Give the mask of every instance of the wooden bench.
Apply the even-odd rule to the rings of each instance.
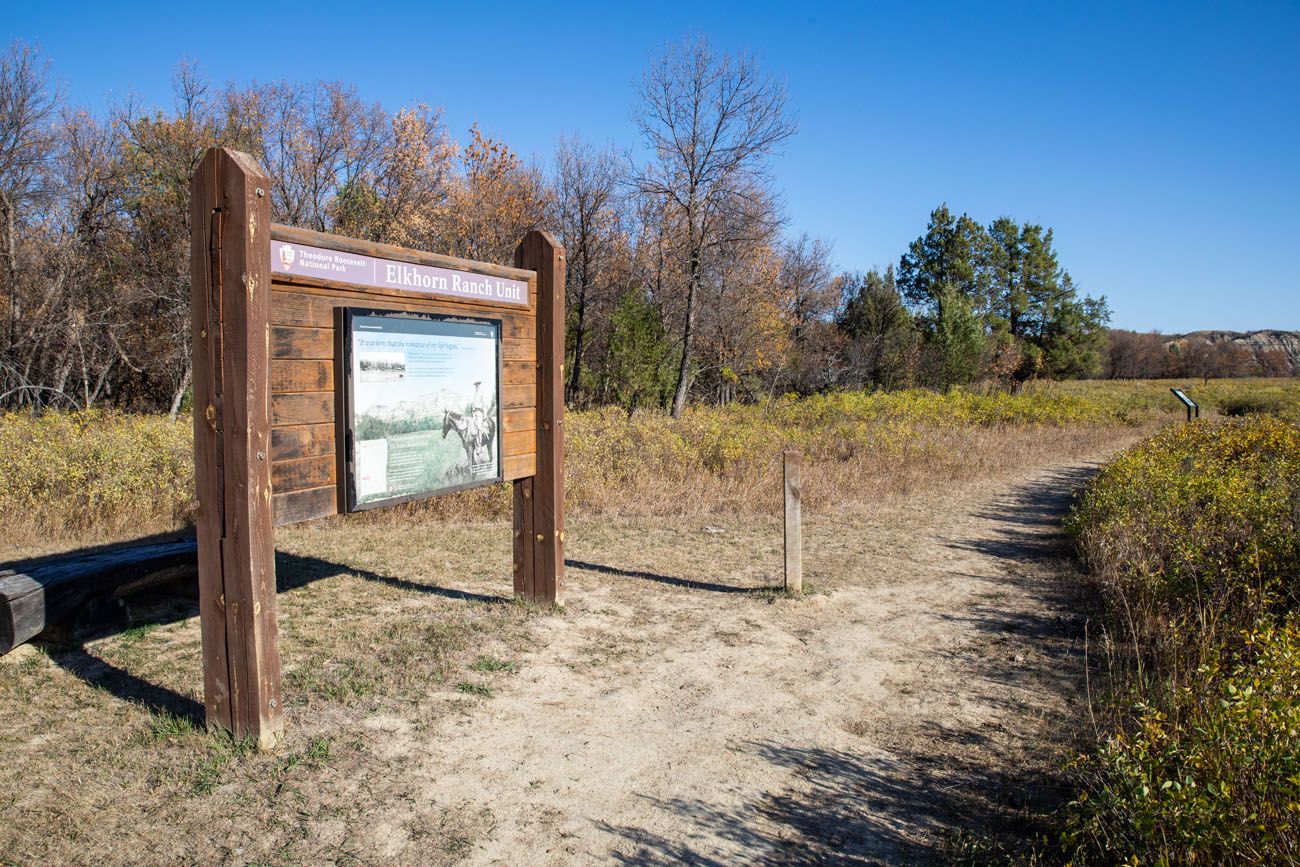
[[[193,537],[173,536],[164,538],[22,561],[0,566],[0,655],[69,619],[93,601],[122,596],[176,576],[177,570],[194,570],[196,566],[196,543]]]

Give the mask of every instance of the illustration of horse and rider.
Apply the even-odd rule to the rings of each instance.
[[[443,439],[452,431],[457,433],[465,450],[471,472],[492,462],[496,435],[496,406],[495,395],[491,400],[482,392],[481,381],[475,381],[474,392],[464,413],[448,410],[444,412]]]

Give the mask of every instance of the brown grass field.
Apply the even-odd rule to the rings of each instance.
[[[510,599],[510,530],[499,491],[480,492],[429,505],[281,528],[276,535],[287,736],[274,751],[261,753],[202,728],[199,629],[192,594],[176,588],[130,600],[130,622],[109,624],[72,644],[25,646],[0,661],[0,863],[201,864],[678,863],[809,863],[832,856],[918,864],[950,855],[965,828],[1003,834],[1052,797],[1055,773],[1077,740],[1084,710],[1080,599],[1057,519],[1096,460],[1177,416],[1140,406],[1121,417],[1110,408],[1073,420],[951,424],[898,422],[884,438],[878,430],[805,441],[805,597],[780,592],[779,451],[752,429],[764,452],[715,463],[683,452],[681,467],[638,468],[635,490],[620,481],[616,460],[570,466],[569,594],[564,607],[541,610]],[[48,522],[8,538],[9,559],[129,535],[130,520],[109,528]],[[165,530],[185,511],[168,504],[138,529]]]

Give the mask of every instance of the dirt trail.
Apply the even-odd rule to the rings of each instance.
[[[779,525],[765,521],[653,530],[636,537],[643,548],[627,548],[631,525],[576,526],[571,533],[568,613],[541,620],[534,650],[494,697],[419,734],[394,723],[387,749],[425,782],[413,799],[476,818],[465,855],[470,863],[923,863],[936,857],[945,836],[966,827],[995,827],[1052,793],[1053,769],[1087,718],[1083,696],[1083,618],[1058,523],[1072,494],[1096,465],[1083,462],[883,509],[849,511],[807,519],[805,569],[816,591],[803,601],[753,590],[773,581],[779,568]],[[377,830],[396,859],[418,861],[418,842],[396,825]]]

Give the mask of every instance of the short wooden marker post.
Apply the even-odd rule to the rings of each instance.
[[[784,482],[784,579],[786,592],[795,593],[802,593],[801,520],[801,455],[797,450],[788,449],[783,452]]]

